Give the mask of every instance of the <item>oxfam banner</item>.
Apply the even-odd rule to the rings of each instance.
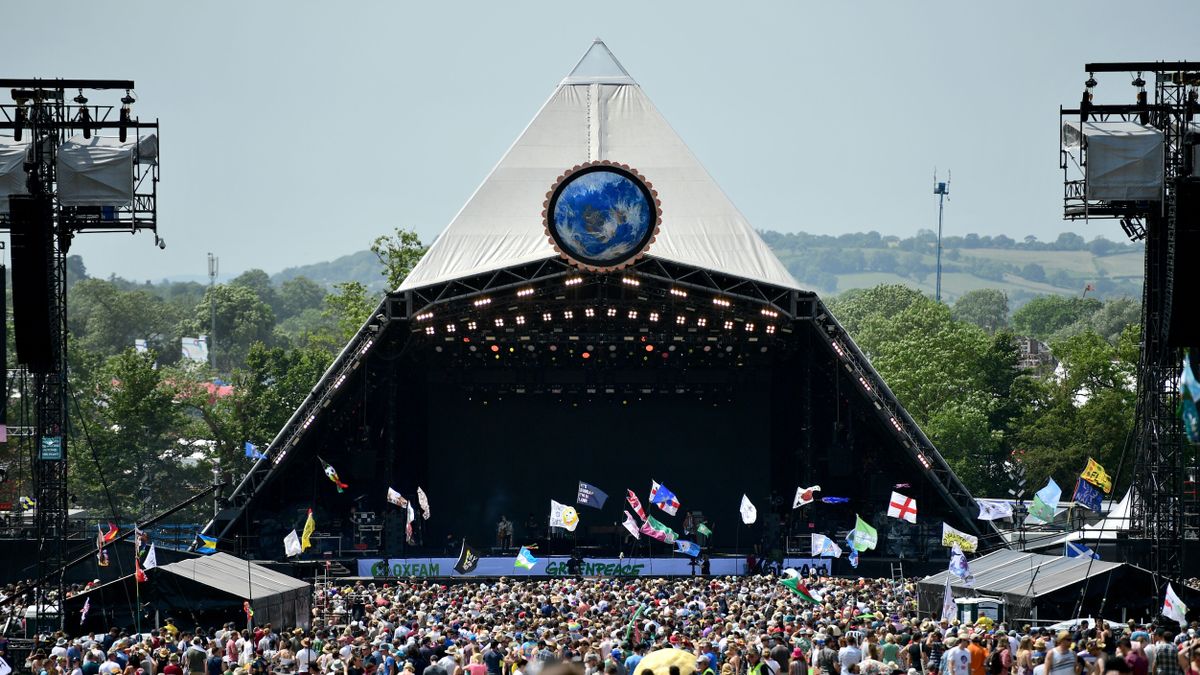
[[[568,576],[568,557],[553,557],[541,558],[532,570],[516,568],[513,557],[482,557],[477,567],[468,575],[458,575],[453,571],[458,558],[433,558],[359,559],[358,564],[358,575],[362,577],[450,577],[454,576],[521,577]],[[694,569],[689,558],[597,558],[584,560],[581,574],[594,577],[686,576],[693,574]],[[710,561],[710,573],[715,576],[739,575],[745,573],[745,560],[738,558],[717,558]],[[785,567],[793,567],[803,572],[823,566],[828,570],[828,560],[792,558],[785,561]]]

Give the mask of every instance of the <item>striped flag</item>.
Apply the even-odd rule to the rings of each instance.
[[[647,514],[640,502],[640,500],[632,490],[627,490],[627,502],[633,510],[644,522],[647,517]]]

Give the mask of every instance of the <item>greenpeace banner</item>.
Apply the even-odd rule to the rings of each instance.
[[[605,558],[585,559],[582,569],[583,576],[596,577],[687,576],[699,571],[699,565],[693,568],[691,558]],[[358,559],[358,577],[440,577],[459,576],[453,571],[458,558],[446,557],[440,558]],[[481,557],[477,566],[465,576],[497,577],[546,576],[569,576],[567,565],[569,558],[564,556],[540,558],[533,569],[515,568],[515,557]],[[717,558],[710,561],[710,573],[715,576],[742,575],[745,571],[745,560],[738,558]],[[829,569],[829,561],[812,558],[788,558],[783,567],[792,567],[798,570]]]

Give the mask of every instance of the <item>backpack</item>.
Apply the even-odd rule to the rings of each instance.
[[[1001,649],[995,649],[989,657],[987,663],[987,671],[992,675],[999,675],[1003,669],[1003,663]]]

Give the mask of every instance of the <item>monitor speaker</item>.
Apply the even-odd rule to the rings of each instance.
[[[52,210],[50,197],[11,195],[10,200],[14,332],[17,360],[36,373],[51,373],[57,368],[51,344],[53,338],[49,276],[52,250]]]

